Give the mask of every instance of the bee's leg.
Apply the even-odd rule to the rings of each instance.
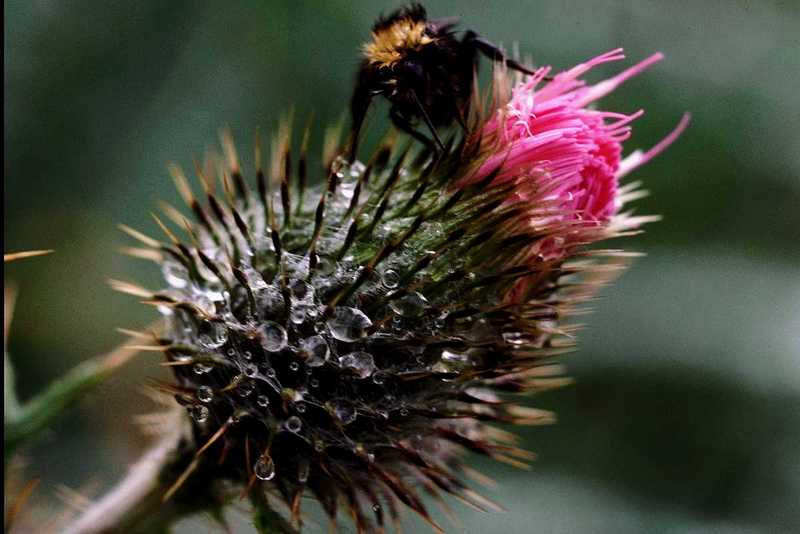
[[[502,62],[511,69],[519,71],[532,76],[536,72],[522,65],[513,59],[507,58],[499,47],[470,30],[465,33],[463,42],[471,46],[493,60]]]
[[[408,134],[431,150],[437,151],[437,147],[435,142],[423,134],[417,131],[409,120],[399,112],[396,108],[392,107],[390,110],[390,118],[395,126],[401,131]]]
[[[465,136],[469,133],[468,128],[466,122],[466,117],[468,114],[468,110],[464,110],[453,100],[454,114],[456,121],[459,125],[463,132]]]
[[[351,101],[351,118],[352,122],[349,143],[349,152],[348,161],[352,164],[355,160],[357,155],[357,151],[360,132],[373,97],[364,84],[358,82]]]
[[[435,128],[427,113],[417,95],[415,91],[411,88],[411,94],[413,98],[419,109],[421,115],[424,121],[431,132],[437,147],[442,154],[446,151],[444,145]]]

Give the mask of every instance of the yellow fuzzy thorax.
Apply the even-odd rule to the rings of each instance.
[[[418,50],[422,47],[433,42],[433,38],[425,34],[426,25],[425,21],[415,21],[409,18],[403,18],[391,25],[372,34],[372,41],[364,44],[362,48],[364,55],[371,64],[376,64],[382,67],[389,67],[402,59],[406,50]]]

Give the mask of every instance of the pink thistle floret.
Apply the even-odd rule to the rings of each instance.
[[[631,136],[631,123],[644,114],[642,110],[629,114],[592,109],[588,106],[663,58],[662,53],[657,53],[611,78],[590,86],[579,78],[597,65],[625,59],[620,48],[601,55],[547,79],[550,67],[544,67],[512,89],[510,100],[490,117],[481,130],[482,142],[488,150],[488,155],[476,172],[458,184],[468,185],[494,174],[493,185],[516,182],[514,200],[538,205],[528,221],[534,227],[559,227],[563,230],[558,236],[538,243],[535,252],[538,257],[552,258],[564,254],[564,247],[573,242],[600,239],[604,233],[587,231],[593,228],[609,227],[629,195],[621,194],[620,178],[666,149],[688,125],[689,115],[685,115],[671,134],[647,152],[636,151],[623,159],[623,143]]]

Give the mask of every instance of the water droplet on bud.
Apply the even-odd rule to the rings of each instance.
[[[197,389],[195,394],[198,400],[204,403],[208,403],[212,401],[213,397],[213,390],[208,386],[201,386]]]
[[[193,365],[193,369],[196,374],[200,375],[208,373],[213,369],[213,366],[202,362],[198,362]]]
[[[247,380],[244,380],[238,384],[237,389],[238,394],[242,397],[246,397],[250,395],[253,391],[254,387],[253,383]]]
[[[389,307],[396,313],[404,317],[412,317],[420,315],[429,304],[426,298],[418,292],[413,292],[396,299],[394,299],[389,302]]]
[[[300,459],[298,467],[298,481],[304,484],[308,480],[310,472],[310,464],[308,460],[304,459]]]
[[[172,287],[179,289],[185,288],[188,283],[188,274],[185,268],[177,262],[167,261],[162,264],[162,273],[166,282]]]
[[[198,328],[197,336],[198,342],[203,348],[210,349],[215,349],[224,345],[228,338],[227,326],[223,323],[215,321],[203,321]]]
[[[253,468],[255,476],[261,480],[266,481],[271,480],[275,475],[275,467],[272,458],[268,456],[263,456],[258,459]]]
[[[366,335],[366,329],[372,325],[371,320],[362,312],[356,308],[344,307],[336,307],[331,318],[327,320],[327,325],[333,337],[338,340],[348,342],[352,342],[358,340]]]
[[[382,276],[382,283],[386,288],[393,289],[397,287],[399,283],[400,279],[400,275],[396,270],[390,269],[386,269]]]
[[[334,412],[336,416],[341,422],[344,426],[351,423],[357,418],[357,413],[355,408],[346,401],[339,401],[334,406]]]
[[[302,422],[298,416],[292,416],[285,420],[285,428],[291,432],[296,433],[300,431],[302,427]]]
[[[381,372],[377,372],[373,374],[372,378],[373,382],[377,385],[381,385],[385,383],[386,375],[385,373]]]
[[[318,367],[324,364],[329,355],[329,348],[325,339],[322,336],[316,335],[303,340],[300,345],[300,348],[306,357],[306,365],[310,367]]]
[[[251,363],[245,365],[243,371],[246,376],[251,378],[255,377],[258,373],[258,369],[256,365]]]
[[[287,343],[287,332],[282,326],[272,321],[265,321],[261,329],[261,337],[260,342],[265,351],[272,352],[276,352],[284,348]]]
[[[210,411],[209,411],[208,407],[201,405],[191,405],[188,409],[192,417],[196,422],[201,423],[205,422],[208,419]]]
[[[355,372],[359,378],[368,378],[377,369],[372,355],[366,352],[361,351],[357,351],[339,357],[339,365],[342,367],[347,368]]]

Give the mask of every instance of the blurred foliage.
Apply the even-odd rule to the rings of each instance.
[[[464,24],[507,46],[517,41],[523,55],[562,69],[613,47],[625,46],[630,62],[661,49],[668,59],[603,101],[603,107],[628,112],[645,107],[628,147],[649,147],[671,128],[685,109],[693,112],[693,124],[678,143],[632,178],[645,180],[653,196],[638,202],[641,213],[663,213],[665,220],[624,245],[649,252],[596,306],[579,353],[567,359],[578,384],[533,401],[560,412],[560,424],[524,435],[540,458],[531,474],[483,465],[500,483],[490,494],[511,510],[498,516],[463,512],[465,531],[552,532],[790,531],[800,529],[800,420],[800,233],[800,99],[800,6],[791,1],[505,1],[501,3],[444,0],[427,3],[433,16],[461,15]],[[172,159],[187,166],[217,139],[218,128],[230,123],[246,155],[257,125],[268,131],[292,107],[299,123],[313,110],[320,126],[339,119],[347,105],[359,46],[377,13],[394,8],[395,2],[341,1],[275,2],[101,2],[5,1],[4,250],[54,248],[57,255],[6,267],[6,277],[19,283],[20,301],[9,343],[23,400],[76,363],[119,342],[114,327],[146,324],[149,310],[106,288],[105,278],[127,276],[156,284],[156,270],[114,252],[125,241],[115,227],[119,222],[153,232],[150,214],[159,199],[177,200],[164,167]],[[131,419],[145,409],[138,384],[162,372],[146,354],[53,428],[49,438],[29,451],[30,473],[45,475],[36,497],[46,510],[56,483],[78,486],[93,477],[111,484],[144,444]],[[373,113],[372,131],[386,127],[382,109]],[[590,76],[595,81],[621,67],[608,64]],[[319,151],[322,127],[311,142]]]

